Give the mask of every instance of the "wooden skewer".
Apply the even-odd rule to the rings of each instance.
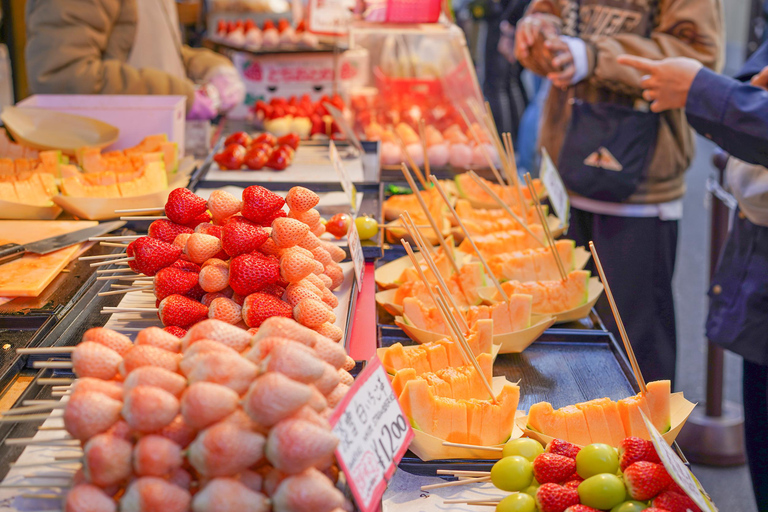
[[[448,327],[449,331],[453,333],[453,337],[460,350],[459,351],[462,355],[465,362],[469,365],[471,362],[472,354],[468,354],[463,348],[461,341],[463,336],[454,318],[452,318],[452,313],[450,309],[442,298],[444,296],[440,293],[440,288],[436,286],[433,288],[437,291],[436,300],[436,305]]]
[[[47,347],[25,348],[20,348],[16,349],[16,354],[68,354],[74,351],[75,347]]]
[[[68,378],[38,378],[37,383],[41,385],[59,385],[70,384],[74,382],[74,379]]]
[[[52,417],[48,414],[31,414],[29,415],[23,415],[4,416],[0,417],[0,423],[31,422],[44,421]]]
[[[543,242],[531,231],[522,218],[517,215],[481,178],[473,171],[469,171],[471,178],[488,194],[499,204],[502,209],[516,221],[520,224],[523,229],[535,240],[544,247],[548,245]]]
[[[141,275],[140,274],[136,274],[135,271],[129,268],[117,268],[115,269],[104,269],[98,270],[97,269],[96,274],[105,274],[128,273],[133,273],[137,275]]]
[[[72,361],[33,361],[33,368],[44,368],[63,369],[67,369],[72,368]]]
[[[436,473],[437,475],[441,475],[462,476],[469,477],[490,476],[490,471],[484,471],[462,470],[452,470],[438,469]]]
[[[48,440],[40,440],[33,437],[27,437],[25,438],[7,438],[4,442],[7,446],[23,445],[21,446],[34,445],[68,446],[74,445],[75,446],[79,446],[79,441],[72,439]]]
[[[72,486],[68,483],[66,484],[0,484],[0,489],[26,488],[40,488],[45,489],[68,488]],[[61,496],[58,497],[61,498]]]
[[[647,391],[645,382],[634,352],[632,347],[615,301],[596,250],[594,243],[590,241],[589,246],[597,269],[604,287],[607,298],[618,327],[626,351],[634,372],[640,390],[644,393]]]
[[[468,230],[450,202],[445,192],[440,184],[433,176],[432,181],[446,205],[454,217],[472,246],[490,279],[505,302],[509,302],[509,298],[504,290],[498,280],[493,273],[489,265],[472,238]]]
[[[469,327],[467,322],[449,290],[432,257],[425,249],[427,245],[422,238],[420,232],[410,227],[407,223],[413,224],[412,220],[409,213],[406,210],[401,217],[404,225],[409,233],[420,250],[423,258],[432,272],[439,285],[450,298],[450,302],[460,319],[465,332],[469,332]]]
[[[546,218],[544,214],[538,197],[535,197],[535,191],[530,173],[526,173],[525,178],[528,188],[534,198],[534,205],[541,222],[548,243],[553,257],[561,277],[562,281],[566,281],[568,277],[558,251],[554,240],[549,229]]]
[[[49,461],[41,463],[24,464],[12,463],[9,465],[13,468],[25,468],[40,467],[44,467],[50,465],[65,465],[77,463],[78,462],[69,460],[65,461]],[[73,469],[72,471],[77,471]]]
[[[147,235],[126,235],[124,236],[109,236],[93,237],[89,238],[89,241],[132,241]]]
[[[445,441],[441,444],[444,446],[461,448],[483,450],[501,452],[503,451],[503,447],[491,446],[474,445],[470,444],[456,443]]]
[[[467,115],[462,108],[459,111],[468,129],[474,140],[487,162],[491,170],[498,182],[503,188],[506,185],[501,175],[495,165],[490,155],[487,151],[484,144],[476,130],[475,126],[471,123]]]
[[[419,134],[424,156],[424,173],[425,181],[429,180],[431,174],[431,170],[429,161],[427,153],[427,144],[425,132],[426,132],[425,126],[425,122],[422,117],[418,122]]]
[[[61,500],[64,498],[64,495],[50,494],[23,494],[20,496],[24,499],[40,499]],[[41,512],[54,512],[54,511],[38,511]],[[57,512],[62,512],[59,510],[55,511]]]
[[[150,290],[154,288],[151,286],[145,286],[139,287],[128,288],[97,293],[99,297],[124,294],[131,292],[137,291]]]
[[[109,307],[108,307],[102,307],[102,313],[121,313],[126,312],[149,313],[156,313],[160,310],[157,308],[142,308],[138,307],[134,308]]]
[[[61,403],[57,400],[45,399],[33,399],[29,400],[23,400],[22,403],[23,406],[36,405],[52,404],[57,403]]]
[[[437,300],[432,289],[431,285],[427,279],[420,264],[414,254],[409,243],[405,240],[400,240],[405,249],[420,278],[428,292],[433,303],[437,306]],[[441,308],[437,307],[438,311],[442,316],[444,314]],[[448,318],[442,317],[447,327],[448,322]],[[459,339],[454,339],[457,344]],[[452,331],[448,328],[449,333]]]
[[[78,258],[80,261],[84,261],[99,260],[113,258],[122,258],[128,255],[125,253],[118,253],[114,254],[107,254],[91,256],[86,256]]]
[[[90,264],[90,267],[94,267],[107,265],[126,262],[125,263],[135,260],[134,259],[136,258],[132,257],[122,259],[105,261]]]
[[[164,211],[164,207],[156,207],[154,208],[144,208],[122,209],[116,210],[113,212],[118,213],[128,213],[143,212],[147,212]]]
[[[407,166],[403,163],[401,166],[401,170],[406,179],[406,180],[413,191],[432,229],[435,233],[441,247],[448,258],[455,272],[458,274],[460,273],[458,265],[455,260],[453,250],[449,251],[441,230],[439,229],[436,221],[432,215],[419,191]]]
[[[425,485],[421,487],[421,491],[426,491],[434,489],[463,485],[488,481],[490,481],[490,475],[485,477],[479,477],[442,483],[437,484]]]
[[[429,188],[420,168],[415,163],[412,157],[410,156],[402,139],[396,132],[395,137],[398,143],[403,154],[404,158],[413,169],[414,172],[422,185],[423,189],[426,190]],[[412,187],[413,191],[417,191],[417,188]],[[404,162],[400,165],[405,165],[405,160]]]
[[[65,426],[40,426],[36,429],[39,431],[61,431],[65,430]]]
[[[106,247],[128,248],[129,244],[125,244],[109,242],[100,242],[100,245]]]
[[[497,506],[500,501],[494,501],[489,499],[483,500],[475,500],[457,499],[455,500],[444,500],[442,504],[462,504],[482,506]]]
[[[509,158],[508,159],[510,164],[508,170],[508,178],[517,191],[519,202],[520,200],[521,210],[525,210],[527,204],[524,198],[521,185],[520,185],[514,149],[511,134],[507,132],[505,134],[505,146],[509,154]]]
[[[131,221],[135,221],[156,220],[166,220],[169,218],[163,215],[161,216],[120,216],[120,220]]]
[[[70,391],[63,392],[61,391],[55,391],[51,393],[51,396],[56,397],[60,397],[69,396],[73,393]]]
[[[143,278],[147,278],[149,277],[142,274],[137,274],[133,275],[114,275],[100,276],[95,279],[98,281],[135,281]]]
[[[80,461],[83,459],[82,455],[75,455],[77,456],[69,455],[54,455],[54,460],[66,461],[70,461],[75,462]]]
[[[44,411],[50,411],[65,408],[67,404],[59,402],[55,404],[35,405],[14,408],[4,412],[3,415],[4,417],[9,416],[19,415],[27,413],[32,413]]]

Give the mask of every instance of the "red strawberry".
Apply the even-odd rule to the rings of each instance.
[[[243,306],[246,297],[241,295],[236,294],[235,292],[232,297],[231,297],[234,302],[241,306]]]
[[[206,212],[207,208],[207,203],[204,199],[196,195],[186,188],[176,188],[169,195],[165,207],[165,212],[169,219],[175,223],[187,225],[197,217]]]
[[[271,317],[279,316],[288,318],[292,318],[292,309],[289,304],[269,294],[263,293],[254,293],[246,296],[242,309],[242,315],[245,322],[248,327],[259,327],[264,320]]]
[[[534,476],[539,483],[560,483],[570,479],[571,475],[576,471],[576,464],[575,460],[565,456],[552,453],[542,453],[536,457],[533,463],[533,470]]]
[[[280,209],[274,212],[269,216],[262,222],[262,227],[270,227],[273,223],[275,219],[288,217],[285,211]]]
[[[240,255],[255,252],[270,236],[262,227],[238,222],[225,225],[222,231],[222,242],[224,251],[231,257],[235,257]]]
[[[268,285],[261,290],[264,294],[265,293],[272,295],[278,298],[282,298],[287,289],[277,283],[274,284]]]
[[[569,507],[564,511],[567,512],[600,512],[600,511],[591,507],[582,504],[578,504]]]
[[[163,330],[179,338],[185,337],[187,330],[180,327],[176,326],[168,326],[163,328]]]
[[[172,295],[160,301],[159,310],[159,317],[165,326],[172,325],[187,328],[202,320],[206,319],[208,315],[208,308],[204,305],[187,297],[179,295]]]
[[[193,229],[197,228],[200,224],[211,223],[211,215],[206,211],[192,219],[189,223],[185,224],[187,226]]]
[[[193,233],[193,229],[184,225],[178,224],[166,219],[158,219],[151,223],[148,229],[148,236],[161,240],[167,243],[173,243],[176,236],[182,233]]]
[[[234,292],[242,296],[246,296],[250,294],[261,290],[268,285],[276,283],[280,275],[279,263],[275,260],[253,253],[255,254],[243,254],[231,260],[230,266],[229,283]]]
[[[242,197],[243,201],[242,214],[244,217],[258,223],[262,223],[275,213],[275,211],[281,209],[286,202],[283,198],[263,187],[257,185],[246,188],[243,192]]]
[[[127,255],[135,259],[129,263],[130,268],[138,273],[142,273],[148,276],[153,276],[160,270],[173,264],[181,255],[182,251],[180,247],[149,237],[141,237],[130,243],[126,251]]]
[[[553,439],[547,446],[545,451],[548,453],[552,453],[565,456],[574,459],[581,449],[580,447],[566,441],[558,439]]]
[[[554,483],[544,483],[537,489],[535,499],[540,512],[564,512],[568,507],[579,504],[579,496],[577,490],[568,488]]]
[[[252,226],[257,226],[261,227],[260,224],[247,219],[241,215],[236,215],[226,219],[223,223],[223,225],[236,224],[246,224]]]
[[[655,507],[649,507],[651,508],[644,509],[643,512],[671,512],[668,510]]]
[[[659,458],[653,445],[650,441],[635,437],[630,436],[622,440],[619,446],[620,469],[623,471],[628,467],[635,462],[642,461],[657,463],[661,463]]]
[[[315,207],[319,202],[319,196],[313,191],[303,187],[297,186],[291,188],[286,196],[286,202],[291,210],[298,213],[305,212]]]
[[[569,480],[562,484],[566,487],[573,489],[577,489],[581,482],[580,480]]]
[[[669,486],[672,480],[663,465],[644,461],[640,461],[634,463],[625,469],[624,474],[624,478],[628,493],[634,500],[644,501],[652,498]]]
[[[177,268],[167,267],[159,271],[154,277],[155,294],[156,298],[161,300],[171,295],[185,295],[191,291],[198,283],[199,277],[197,273],[183,271]]]
[[[188,272],[196,273],[197,275],[201,271],[201,267],[195,263],[180,259],[170,265],[170,268],[174,268]]]
[[[666,510],[670,512],[701,512],[700,508],[690,499],[687,495],[670,491],[664,491],[653,499],[652,503],[653,507]]]
[[[208,223],[202,223],[194,228],[194,232],[214,236],[217,238],[221,239],[222,235],[222,226],[217,225]]]
[[[184,296],[201,303],[202,298],[206,293],[199,284],[199,281],[191,290],[187,292]]]

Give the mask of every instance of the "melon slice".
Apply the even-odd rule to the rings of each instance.
[[[560,280],[531,282],[508,281],[502,285],[507,294],[525,294],[533,296],[533,303],[532,307],[533,313],[542,314],[556,314],[573,309],[584,304],[588,301],[590,271],[578,270],[569,273],[565,281]]]
[[[460,196],[464,198],[473,200],[477,203],[485,203],[489,205],[497,205],[496,201],[479,185],[475,182],[471,176],[466,173],[462,173],[455,176],[455,183]],[[516,211],[521,211],[519,204],[519,197],[516,190],[513,187],[500,185],[481,178],[486,185]],[[543,190],[543,185],[538,178],[533,180],[534,188],[540,196]],[[530,194],[526,187],[522,187],[522,191],[524,200],[529,201],[531,200]]]
[[[2,200],[19,203],[20,202],[17,195],[13,182],[9,181],[0,181],[0,197]]]
[[[593,443],[603,443],[613,445],[613,438],[599,399],[577,404],[577,406],[583,413],[589,430],[589,435]]]
[[[626,435],[639,437],[650,441],[650,436],[640,413],[641,410],[649,419],[651,417],[647,402],[643,396],[632,396],[618,401],[617,404]]]
[[[428,366],[433,371],[437,369],[446,368],[449,366],[447,350],[444,345],[436,344],[428,344],[423,346],[422,347],[426,354]]]
[[[4,178],[11,179],[15,176],[15,169],[14,160],[7,158],[0,158],[0,177]]]
[[[561,407],[560,411],[563,413],[565,419],[568,441],[582,446],[586,446],[592,443],[592,441],[586,419],[583,411],[574,405]]]
[[[645,396],[650,414],[649,418],[659,432],[663,434],[667,432],[671,429],[671,413],[670,406],[671,384],[670,380],[648,382],[646,385],[647,392]]]
[[[496,254],[533,249],[541,247],[540,243],[524,230],[509,230],[490,234],[473,236],[472,238],[480,251],[487,259]],[[542,226],[538,224],[532,224],[528,227],[535,236],[540,240],[544,240],[545,235]],[[476,254],[469,240],[465,238],[459,246],[459,250],[468,254]]]
[[[559,271],[549,248],[540,248],[497,254],[488,259],[488,263],[497,278],[501,281],[540,281],[560,279]],[[575,242],[571,240],[557,240],[555,246],[567,272],[569,272],[575,268]]]
[[[403,320],[406,325],[411,325],[420,329],[428,331],[447,335],[450,334],[448,328],[444,323],[437,308],[427,306],[417,299],[409,297],[403,300]]]
[[[460,268],[459,281],[467,303],[470,305],[478,305],[482,303],[482,299],[478,293],[479,288],[486,286],[485,272],[482,263],[478,262],[480,261],[466,264]]]
[[[617,404],[608,398],[603,398],[592,401],[596,403],[599,403],[603,411],[611,436],[612,442],[612,446],[618,447],[622,440],[629,435],[625,430]]]
[[[527,428],[557,439],[567,440],[568,436],[565,418],[561,410],[554,410],[552,406],[549,402],[539,402],[531,406],[528,415]]]

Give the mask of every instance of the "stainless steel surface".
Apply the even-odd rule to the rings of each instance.
[[[91,237],[99,236],[115,230],[125,225],[125,221],[110,221],[91,227],[41,240],[24,245],[25,251],[37,254],[46,254],[69,246],[78,243],[86,241]]]

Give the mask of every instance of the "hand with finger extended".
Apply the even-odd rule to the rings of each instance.
[[[643,90],[643,98],[651,104],[650,109],[654,112],[661,112],[673,109],[680,109],[685,107],[690,89],[697,74],[703,66],[701,62],[688,58],[681,57],[669,58],[657,61],[635,56],[623,55],[617,58],[617,63],[629,66],[640,71],[643,75],[640,81],[640,86]]]

